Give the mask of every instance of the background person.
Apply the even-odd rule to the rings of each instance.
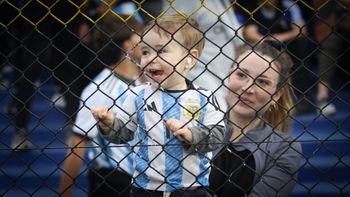
[[[319,80],[317,86],[316,102],[319,113],[325,116],[329,116],[335,114],[337,110],[335,105],[332,102],[334,93],[338,93],[338,91],[332,89],[332,82],[334,79],[336,72],[341,66],[339,60],[347,53],[343,51],[348,51],[349,45],[348,39],[350,36],[350,18],[349,14],[350,4],[350,0],[340,0],[336,2],[334,1],[327,2],[327,6],[322,6],[318,14],[319,19],[316,23],[315,28],[315,34],[316,40],[320,45],[317,58],[318,60],[318,66]],[[321,6],[323,2],[318,0],[314,0],[314,7],[317,8]]]
[[[83,34],[78,34],[84,23],[84,18],[76,7],[69,2],[65,1],[55,1],[50,0],[43,2],[31,1],[27,3],[23,1],[16,1],[15,5],[18,9],[23,11],[19,13],[23,17],[18,17],[13,21],[15,34],[13,45],[16,49],[8,58],[8,63],[12,66],[16,76],[16,79],[13,84],[16,90],[12,95],[12,100],[7,107],[6,111],[12,119],[15,130],[11,144],[11,148],[16,151],[23,150],[29,150],[37,147],[32,141],[29,136],[34,132],[35,128],[30,128],[28,124],[31,118],[38,120],[43,119],[37,113],[32,111],[33,99],[38,96],[43,96],[43,92],[42,87],[53,79],[60,83],[64,88],[63,93],[66,98],[67,104],[64,113],[69,122],[75,118],[75,113],[79,105],[79,96],[81,91],[88,83],[87,78],[94,76],[94,72],[90,72],[85,67],[89,61],[87,53],[86,45],[80,43],[80,39],[83,39]],[[46,99],[53,104],[59,100],[52,100]],[[82,5],[81,11],[85,11],[85,6]],[[50,72],[50,75],[42,75],[46,72]],[[75,2],[80,5],[81,0]],[[53,7],[49,11],[47,7]]]
[[[133,173],[133,153],[129,144],[119,145],[109,143],[100,136],[95,125],[96,122],[89,110],[93,106],[107,106],[111,108],[115,105],[121,105],[125,100],[127,92],[133,85],[134,80],[140,75],[140,68],[135,65],[131,60],[124,57],[127,55],[133,58],[140,59],[140,51],[136,46],[140,40],[139,35],[133,32],[141,32],[141,26],[133,17],[125,22],[111,14],[107,14],[98,22],[95,29],[92,37],[94,45],[98,54],[97,57],[103,64],[107,66],[101,73],[97,75],[91,83],[84,89],[80,98],[80,105],[76,120],[73,129],[73,134],[71,137],[71,149],[68,150],[64,163],[60,183],[60,194],[63,196],[72,196],[75,180],[79,175],[81,166],[85,162],[89,168],[89,196],[130,196],[131,176]],[[84,161],[84,155],[88,151],[89,161]],[[125,19],[130,16],[124,15],[119,15]]]

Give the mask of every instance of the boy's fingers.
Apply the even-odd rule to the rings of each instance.
[[[100,111],[99,114],[99,119],[103,119],[105,116],[105,112],[104,111]]]
[[[169,129],[173,131],[175,131],[181,128],[180,124],[181,125],[182,123],[178,120],[171,118],[165,121],[164,119],[165,125],[168,129]]]
[[[181,135],[182,133],[181,129],[180,129],[176,131],[173,131],[173,135],[176,136],[176,137]]]
[[[100,108],[92,107],[90,110],[92,114],[96,120],[105,118],[106,116],[107,118],[107,108]]]
[[[183,139],[185,133],[184,129],[179,129],[175,131],[174,130],[173,135],[179,138],[182,138]]]
[[[171,119],[167,119],[169,120],[165,120],[163,121],[165,126],[169,129],[171,129],[172,121]]]
[[[98,114],[96,108],[91,108],[90,110],[93,116],[97,121],[98,118]]]
[[[173,131],[173,135],[179,139],[181,141],[186,141],[185,137],[184,136],[184,129],[180,129],[178,130],[174,132]]]

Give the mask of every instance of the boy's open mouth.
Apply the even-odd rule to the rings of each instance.
[[[148,71],[152,78],[156,80],[158,80],[164,73],[164,71],[162,70],[151,69]]]

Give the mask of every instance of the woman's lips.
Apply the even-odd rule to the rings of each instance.
[[[240,97],[240,101],[248,105],[252,105],[253,103],[254,102],[250,99],[246,97]]]

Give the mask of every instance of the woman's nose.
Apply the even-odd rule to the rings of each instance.
[[[253,79],[249,78],[250,79],[245,80],[242,85],[241,88],[243,92],[243,93],[252,92],[254,88],[255,84]]]

